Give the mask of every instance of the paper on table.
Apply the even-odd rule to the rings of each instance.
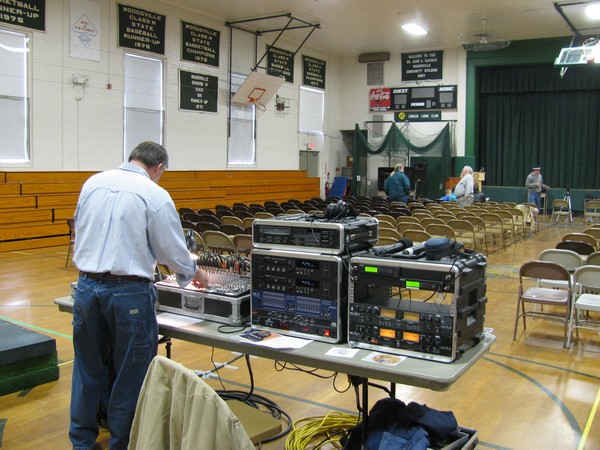
[[[185,326],[189,325],[203,322],[202,319],[186,316],[176,314],[166,313],[162,313],[156,317],[160,325],[179,326]]]
[[[239,337],[240,341],[260,346],[263,346],[276,349],[298,349],[303,347],[312,341],[307,339],[297,338],[272,333],[270,336],[259,341],[252,341],[244,338],[240,335]]]
[[[335,347],[330,349],[330,350],[326,352],[326,355],[331,356],[336,356],[343,357],[352,358],[358,353],[359,349],[345,348],[344,348]]]

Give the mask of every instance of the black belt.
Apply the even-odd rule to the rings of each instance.
[[[109,272],[99,273],[92,273],[88,272],[80,271],[79,275],[84,278],[90,279],[96,281],[115,281],[119,282],[124,281],[130,281],[150,283],[152,281],[147,278],[133,275],[114,275]]]

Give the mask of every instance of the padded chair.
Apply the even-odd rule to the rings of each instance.
[[[191,221],[185,220],[181,220],[181,224],[182,228],[193,229],[195,229],[195,223]]]
[[[206,249],[204,241],[202,237],[195,229],[191,228],[184,228],[183,230],[187,248],[191,253],[196,254]]]
[[[223,224],[220,227],[220,231],[230,236],[234,236],[238,234],[244,234],[245,232],[245,228],[242,222],[242,226],[237,225]]]
[[[526,317],[534,317],[560,320],[564,323],[563,340],[563,347],[567,347],[567,340],[572,292],[571,285],[571,276],[565,267],[554,262],[544,261],[529,261],[520,266],[519,273],[519,284],[513,336],[513,340],[516,340],[519,318],[523,317],[523,327],[526,331]],[[552,289],[539,287],[536,282],[540,279],[562,281],[566,282],[567,289]],[[526,307],[527,302],[536,305],[547,305],[553,308],[544,310],[533,309],[529,311]]]
[[[201,447],[209,449],[226,449],[254,450],[254,445],[242,423],[234,414],[226,402],[203,380],[194,371],[158,354],[150,365],[139,395],[131,430],[129,450],[170,449],[192,450]]]
[[[581,311],[593,311],[600,314],[600,266],[590,265],[586,265],[577,269],[573,275],[573,286],[575,286],[575,292],[570,314],[569,327],[567,346],[570,346],[573,330],[576,330],[578,336],[578,329],[588,329],[600,332],[600,320],[590,318],[589,314],[583,318],[580,314]]]
[[[426,227],[431,224],[446,225],[446,224],[442,219],[435,217],[427,217],[422,219],[421,219],[420,223],[423,227],[427,228]]]
[[[568,233],[562,237],[561,241],[575,241],[584,242],[589,244],[594,247],[594,252],[597,248],[597,240],[592,236],[588,234],[584,233]]]
[[[236,247],[237,253],[241,255],[249,256],[250,253],[254,247],[251,234],[235,234],[232,240]]]
[[[562,249],[546,249],[541,252],[537,260],[546,261],[551,261],[560,264],[566,268],[570,272],[574,272],[578,268],[583,265],[585,259],[575,252],[570,250]]]
[[[415,223],[399,223],[396,228],[397,231],[402,234],[404,231],[409,230],[418,230],[425,231],[425,229],[422,225]]]
[[[386,236],[382,236],[380,235],[375,245],[378,246],[392,245],[398,243],[398,239],[397,239],[393,237]]]
[[[248,218],[244,218],[243,221],[244,228],[252,227],[252,223],[257,219],[253,217],[246,217]]]
[[[201,208],[197,210],[197,213],[201,215],[211,215],[217,217],[216,213],[212,210],[207,208]]]
[[[183,214],[182,219],[188,221],[196,223],[202,221],[202,216],[195,212],[187,212]]]
[[[419,242],[424,242],[431,238],[432,236],[428,233],[426,231],[420,230],[410,229],[403,232],[402,235],[403,238],[407,238],[411,239],[414,243]]]
[[[560,249],[572,250],[578,254],[584,256],[590,255],[595,252],[594,247],[588,243],[579,241],[561,241],[556,244],[555,248]]]
[[[243,219],[250,217],[252,217],[253,219],[254,215],[248,210],[245,210],[239,209],[234,211],[236,217]]]
[[[390,228],[386,227],[380,227],[378,231],[378,234],[379,238],[383,237],[387,237],[395,239],[397,241],[401,238],[401,234],[395,229]]]
[[[434,237],[439,237],[446,238],[450,239],[454,241],[456,240],[455,234],[452,228],[444,224],[443,225],[437,224],[429,224],[425,229],[427,233]]]
[[[478,241],[475,234],[475,230],[472,224],[466,220],[454,219],[449,221],[447,225],[453,230],[456,237],[456,240],[462,242],[465,248],[469,250],[475,251],[479,251],[483,253],[486,249],[479,248]]]
[[[598,249],[600,246],[600,228],[587,228],[582,232],[591,236],[595,239],[597,243],[596,248]]]
[[[396,218],[396,224],[405,223],[409,223],[420,224],[420,220],[418,218],[410,216],[403,216],[405,215]]]
[[[178,209],[178,212],[181,218],[183,218],[183,215],[187,213],[196,213],[195,209],[184,207]]]
[[[600,267],[600,251],[597,251],[587,256],[585,264],[588,265],[599,265]]]
[[[510,207],[505,210],[512,215],[513,219],[513,224],[515,236],[518,240],[522,240],[524,236],[525,225],[524,214],[521,210],[515,207]]]
[[[234,212],[232,208],[226,205],[220,204],[216,205],[215,204],[215,208],[216,215],[220,217],[224,215],[229,215],[233,216]]]
[[[67,255],[66,260],[65,267],[68,267],[68,265],[70,261],[71,253],[73,252],[75,239],[75,220],[74,218],[71,218],[67,219],[67,224],[69,228],[69,243]]]
[[[272,213],[264,211],[257,211],[254,215],[254,217],[258,219],[273,218],[274,216]]]
[[[216,231],[220,231],[220,225],[210,222],[196,222],[195,227],[196,231],[202,235],[207,231],[209,230]]]
[[[589,223],[597,221],[600,217],[600,200],[591,199],[585,201],[584,210],[584,223]]]
[[[558,224],[561,217],[564,217],[566,221],[568,221],[571,226],[573,225],[573,217],[570,205],[568,201],[560,199],[554,199],[552,202],[552,207],[551,220],[554,224]]]
[[[235,212],[230,208],[226,209],[222,209],[216,210],[216,216],[220,219],[221,217],[228,216],[235,216]]]
[[[539,230],[539,223],[538,219],[539,211],[535,204],[527,203],[523,203],[516,206],[518,210],[522,211],[523,215],[524,224],[524,228],[528,228],[530,232],[537,233]]]
[[[207,230],[202,234],[207,250],[212,251],[219,253],[237,254],[237,248],[234,243],[230,236],[221,231]]]
[[[474,231],[478,244],[479,249],[484,249],[485,254],[489,253],[488,243],[487,238],[487,232],[485,223],[480,217],[474,216],[476,217],[470,217],[465,219],[473,225]]]
[[[220,218],[218,216],[205,214],[198,214],[199,220],[195,220],[194,222],[208,222],[213,223],[217,225],[221,224]]]
[[[221,222],[221,225],[236,225],[243,228],[244,224],[243,220],[235,216],[224,216],[220,218]]]
[[[496,248],[504,248],[504,228],[502,223],[502,219],[496,214],[487,212],[483,212],[478,215],[483,221],[485,225],[486,237],[487,242],[493,242],[496,246]]]
[[[580,255],[570,250],[562,249],[546,249],[540,253],[538,260],[543,261],[549,261],[557,263],[563,266],[571,273],[583,265],[584,261]],[[539,279],[538,286],[548,288],[566,288],[566,282],[562,281]]]
[[[396,226],[396,221],[394,217],[388,214],[377,214],[373,216],[373,217],[377,219],[380,223],[380,225],[384,225],[387,224],[388,228],[395,228]]]
[[[514,222],[513,214],[504,209],[502,209],[495,212],[496,216],[497,214],[501,219],[503,234],[504,242],[508,245],[508,241],[511,237],[514,245],[517,240],[516,238],[517,232]]]

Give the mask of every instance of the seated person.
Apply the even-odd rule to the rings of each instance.
[[[475,182],[473,189],[473,202],[485,202],[487,199],[484,193],[480,191],[479,190],[478,186]]]
[[[441,201],[451,201],[456,200],[456,196],[455,195],[450,188],[445,191],[445,195],[440,198]]]

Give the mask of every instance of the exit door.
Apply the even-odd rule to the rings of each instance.
[[[303,170],[307,171],[308,177],[319,177],[319,152],[309,151],[305,151],[301,150],[299,153],[299,170]]]

